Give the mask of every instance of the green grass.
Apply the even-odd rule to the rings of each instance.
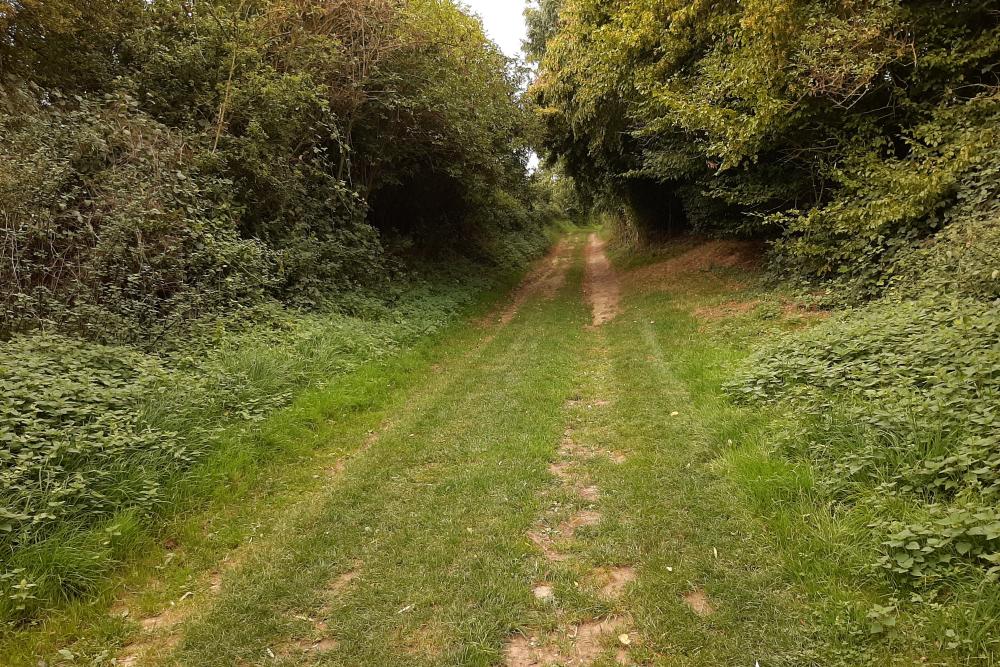
[[[529,548],[523,536],[534,516],[536,490],[546,482],[545,465],[562,425],[559,410],[571,391],[585,314],[579,303],[565,298],[533,313],[472,354],[442,366],[442,378],[417,392],[378,442],[348,467],[344,479],[315,500],[304,514],[294,518],[289,540],[267,544],[234,579],[210,610],[191,625],[171,663],[209,665],[267,662],[269,648],[284,664],[297,664],[298,654],[280,658],[289,642],[313,637],[315,629],[301,617],[325,619],[341,646],[327,664],[496,664],[505,636],[530,605]],[[355,568],[360,576],[331,609],[323,589],[340,574]],[[568,326],[580,332],[575,337],[554,335]]]
[[[93,643],[94,647],[124,636],[124,624],[106,620],[107,605],[121,595],[122,577],[142,581],[168,561],[173,578],[184,577],[243,540],[256,529],[236,522],[264,522],[271,496],[310,486],[315,480],[290,476],[291,466],[323,456],[338,456],[357,447],[367,430],[377,427],[389,405],[404,399],[406,389],[428,375],[433,361],[472,334],[466,320],[488,309],[513,284],[509,278],[485,290],[483,281],[471,280],[448,291],[418,294],[378,320],[332,315],[297,318],[278,330],[258,329],[222,338],[223,343],[177,363],[169,373],[151,377],[154,384],[137,404],[142,421],[162,433],[178,433],[199,450],[194,462],[156,467],[156,457],[137,454],[113,461],[113,486],[138,485],[148,475],[157,478],[161,491],[155,504],[121,509],[109,516],[79,514],[51,532],[5,556],[2,569],[34,582],[28,601],[30,616],[6,606],[11,620],[0,625],[0,655],[12,655],[30,665],[51,646],[69,642],[80,627],[97,625],[103,638]],[[223,519],[221,528],[205,537],[205,504]],[[64,363],[73,364],[76,358],[68,353]]]
[[[803,325],[792,318],[773,315],[766,306],[788,296],[763,287],[756,276],[701,274],[660,291],[644,291],[632,297],[627,315],[609,329],[611,341],[618,339],[625,377],[633,387],[651,376],[642,370],[642,358],[660,369],[661,375],[630,395],[634,405],[653,403],[646,413],[633,421],[650,430],[646,439],[632,434],[631,441],[658,440],[673,452],[668,470],[683,466],[687,474],[670,482],[683,498],[695,497],[688,509],[670,520],[671,532],[656,540],[669,541],[677,531],[700,542],[707,533],[724,552],[703,585],[742,614],[756,608],[755,613],[720,625],[721,636],[706,636],[689,663],[674,656],[664,664],[729,664],[751,654],[764,665],[828,665],[995,664],[996,595],[988,589],[959,584],[946,596],[911,602],[909,591],[875,571],[881,537],[870,525],[880,518],[867,503],[845,505],[829,494],[809,459],[795,455],[786,443],[809,422],[786,407],[736,406],[722,390],[761,342]],[[762,307],[719,321],[700,321],[691,314],[698,308],[731,300],[762,301]],[[675,622],[664,623],[663,655],[677,646]],[[735,516],[736,532],[715,531]],[[715,520],[705,520],[706,504],[719,512]],[[744,286],[736,292],[724,286],[735,282]],[[841,447],[861,446],[856,438]],[[681,413],[677,418],[662,418],[675,410]],[[655,533],[656,521],[642,530]],[[635,511],[635,503],[628,503],[623,511]]]
[[[135,652],[128,644],[148,642],[147,665],[499,666],[513,636],[542,636],[600,618],[625,618],[633,664],[653,666],[775,666],[992,665],[993,624],[1000,610],[991,591],[956,586],[950,597],[914,603],[871,567],[879,544],[869,525],[876,518],[865,503],[845,505],[829,495],[821,470],[787,446],[787,435],[808,425],[784,406],[735,405],[722,388],[762,341],[810,324],[777,308],[788,295],[765,288],[754,274],[731,271],[696,273],[664,285],[626,283],[622,314],[595,331],[581,296],[583,236],[573,236],[575,260],[560,292],[551,300],[535,294],[509,326],[487,330],[459,323],[401,353],[355,368],[332,383],[313,387],[252,430],[227,437],[185,494],[208,499],[206,505],[183,512],[154,537],[135,541],[150,553],[95,605],[70,605],[35,629],[4,637],[0,652],[14,666],[61,660],[56,649],[70,650],[81,665]],[[622,457],[579,458],[572,469],[575,480],[601,489],[598,501],[581,499],[549,471],[567,434],[579,445]],[[602,520],[554,543],[567,560],[552,562],[527,538],[530,530],[557,524],[583,510],[599,511]],[[600,596],[593,582],[597,568],[634,567],[638,578],[615,600]],[[762,301],[763,307],[719,319],[698,318],[696,311],[734,299]],[[618,639],[605,636],[595,667],[617,665]],[[145,634],[138,622],[166,611],[178,624]],[[714,612],[700,617],[684,601],[691,592],[704,593]],[[555,603],[535,600],[531,588],[542,581],[554,587]],[[669,256],[661,251],[627,263],[633,268]]]

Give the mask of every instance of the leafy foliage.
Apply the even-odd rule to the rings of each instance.
[[[154,347],[165,333],[209,316],[245,309],[272,297],[296,306],[336,305],[361,288],[382,288],[396,269],[384,246],[417,243],[491,261],[503,243],[482,244],[482,239],[524,232],[537,239],[546,221],[533,204],[526,166],[530,118],[518,98],[522,75],[486,37],[480,24],[449,0],[341,0],[321,6],[304,0],[180,1],[104,3],[96,0],[69,8],[33,2],[4,4],[2,58],[11,64],[1,97],[7,110],[0,114],[0,216],[5,238],[0,335],[43,325],[109,342],[140,342]],[[472,215],[488,205],[495,216]]]
[[[0,335],[45,322],[98,339],[134,340],[160,337],[181,319],[189,319],[259,299],[272,280],[272,260],[259,240],[241,238],[234,227],[238,209],[228,196],[230,182],[205,165],[196,164],[182,135],[141,113],[133,97],[109,94],[105,99],[76,101],[68,110],[38,109],[31,115],[7,120],[0,144],[0,223],[3,233],[3,266],[0,270]]]
[[[924,587],[980,569],[994,577],[1000,548],[1000,524],[995,509],[1000,487],[1000,459],[997,455],[998,403],[1000,396],[1000,306],[966,298],[958,303],[944,303],[934,300],[880,303],[849,313],[759,352],[729,388],[738,396],[761,402],[782,401],[812,418],[788,441],[793,452],[815,461],[830,494],[840,502],[875,505],[883,518],[875,527],[883,537],[883,557],[879,565]]]
[[[703,231],[783,237],[777,253],[781,266],[794,275],[821,280],[838,279],[855,299],[882,293],[898,270],[897,261],[958,217],[951,213],[958,192],[975,199],[976,176],[995,153],[1000,19],[987,2],[950,3],[933,1],[815,2],[720,2],[639,0],[611,5],[594,0],[564,0],[541,5],[530,14],[540,38],[532,41],[542,71],[532,91],[548,129],[548,146],[583,186],[632,207],[633,183],[653,183],[659,199],[680,198],[687,224]],[[678,215],[640,215],[645,225],[665,227]]]

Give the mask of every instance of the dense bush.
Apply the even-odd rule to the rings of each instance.
[[[0,5],[0,60],[5,66],[0,88],[0,215],[4,238],[0,288],[0,336],[41,326],[108,342],[137,342],[154,347],[168,332],[210,316],[227,315],[272,297],[300,307],[334,306],[361,288],[381,288],[397,266],[384,249],[388,237],[398,246],[400,238],[489,261],[521,232],[537,238],[546,220],[534,203],[526,166],[530,118],[520,100],[521,74],[484,35],[481,25],[450,0],[341,0],[321,5],[303,0],[107,2],[92,0],[84,3],[21,3]]]
[[[272,260],[266,247],[255,239],[241,238],[234,225],[239,213],[231,199],[228,180],[216,173],[210,164],[198,164],[182,134],[155,121],[138,109],[136,100],[125,95],[112,95],[36,108],[31,113],[0,119],[0,224],[3,260],[0,272],[0,336],[41,323],[97,339],[156,339],[182,319],[193,319],[237,304],[257,301],[271,283]]]
[[[546,0],[528,15],[532,25],[530,46],[541,70],[533,91],[548,129],[547,143],[581,185],[638,210],[643,225],[665,228],[683,218],[689,227],[715,233],[757,234],[783,238],[776,252],[781,266],[795,276],[825,281],[834,278],[851,289],[843,297],[863,298],[883,292],[898,269],[897,260],[964,214],[951,211],[957,202],[984,199],[979,175],[995,164],[1000,50],[1000,16],[988,1],[960,2],[881,0],[863,3],[792,0],[780,2],[663,2],[642,0],[613,4],[592,0]],[[650,200],[677,204],[648,211]]]
[[[776,248],[779,266],[793,275],[833,280],[841,297],[856,301],[884,294],[894,286],[916,294],[934,280],[947,279],[942,262],[961,273],[947,280],[952,291],[972,291],[987,296],[996,294],[997,279],[992,275],[1000,266],[992,241],[1000,228],[1000,210],[996,203],[1000,169],[996,159],[1000,145],[1000,95],[989,95],[940,110],[906,136],[906,157],[897,158],[864,151],[850,157],[834,174],[840,190],[833,200],[803,212],[794,211],[771,217],[788,231]],[[929,264],[940,267],[934,279],[923,274]]]

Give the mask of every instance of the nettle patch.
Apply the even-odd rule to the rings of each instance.
[[[4,464],[0,474],[0,544],[7,550],[36,540],[45,535],[49,528],[76,515],[101,515],[128,504],[150,505],[158,498],[158,475],[124,475],[124,464],[140,456],[156,466],[190,460],[192,454],[173,434],[156,431],[141,423],[134,408],[136,400],[165,372],[153,358],[123,349],[86,344],[55,336],[32,336],[5,343],[0,364],[0,459]]]
[[[144,422],[134,407],[142,395],[148,394],[167,372],[156,358],[122,348],[88,344],[53,335],[39,334],[14,339],[0,347],[0,552],[5,566],[0,572],[0,611],[17,614],[31,608],[43,587],[62,586],[71,589],[85,586],[86,576],[75,582],[42,581],[23,567],[27,553],[46,540],[68,535],[73,527],[98,525],[127,511],[149,513],[163,500],[162,477],[192,462],[197,453],[177,434],[155,429]],[[65,538],[57,558],[75,558],[74,546]],[[119,529],[110,524],[107,534],[95,538],[109,547]]]
[[[786,403],[805,416],[797,433],[785,440],[794,454],[810,459],[819,473],[819,482],[833,504],[866,506],[879,520],[870,526],[879,542],[879,558],[873,565],[901,584],[918,588],[935,588],[959,580],[1000,578],[1000,442],[1000,399],[1000,304],[969,300],[953,302],[880,302],[788,338],[752,357],[744,373],[728,386],[729,393],[746,402]]]

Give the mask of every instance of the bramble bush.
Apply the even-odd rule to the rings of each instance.
[[[537,205],[527,167],[532,121],[520,94],[525,74],[487,38],[480,24],[450,0],[344,0],[321,6],[302,0],[257,0],[236,5],[222,0],[199,3],[88,0],[80,4],[58,0],[0,8],[0,225],[0,337],[41,327],[109,343],[129,343],[154,348],[174,331],[254,308],[269,299],[309,309],[335,308],[364,289],[384,289],[399,266],[385,249],[387,238],[423,246],[422,254],[465,255],[496,266],[524,260],[523,247],[507,253],[523,236],[539,239],[552,211]]]
[[[271,281],[273,259],[260,241],[241,237],[236,229],[238,210],[227,193],[232,183],[196,161],[182,134],[161,124],[140,111],[136,100],[125,94],[109,94],[102,99],[78,99],[35,108],[32,113],[0,118],[0,224],[3,260],[0,273],[0,337],[41,325],[96,340],[138,342],[158,339],[179,322],[217,313],[234,305],[259,303]]]

